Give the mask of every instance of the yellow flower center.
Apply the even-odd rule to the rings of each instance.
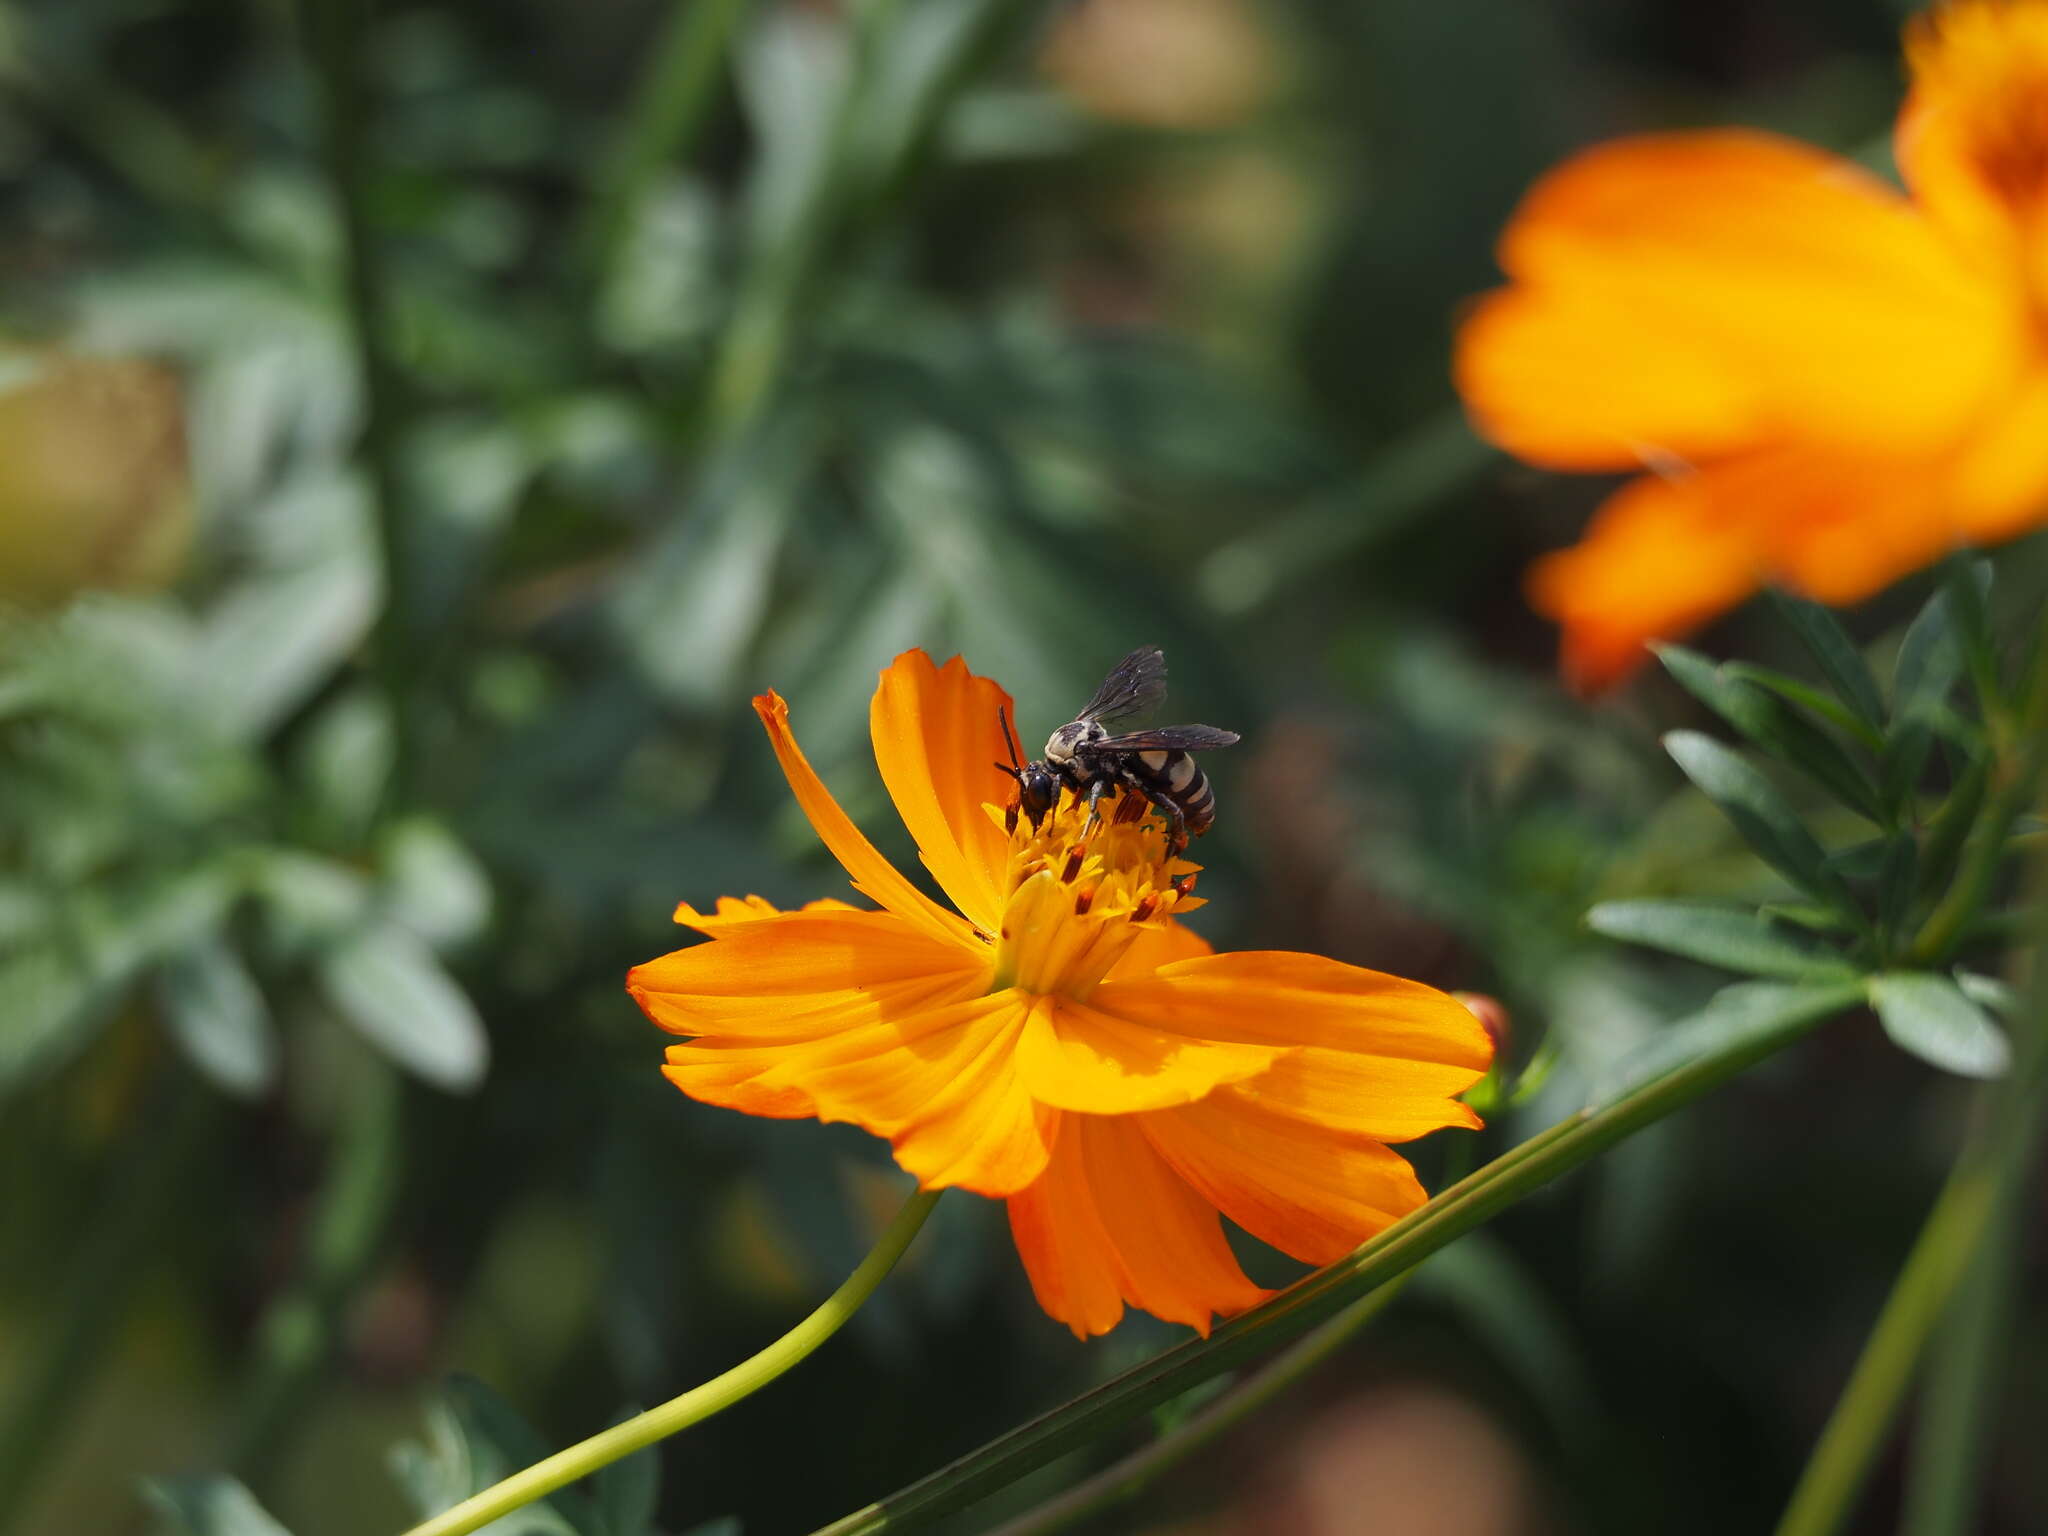
[[[1192,893],[1197,865],[1167,855],[1166,832],[1141,796],[1103,797],[1099,815],[1091,821],[1085,798],[1063,790],[1058,805],[1035,827],[1020,815],[1011,829],[1006,904],[997,941],[992,991],[1014,986],[1035,994],[1059,993],[1084,999],[1146,930],[1163,925],[1171,915],[1203,904]]]

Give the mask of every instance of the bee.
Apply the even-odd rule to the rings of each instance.
[[[1164,653],[1154,645],[1133,651],[1115,666],[1073,720],[1053,732],[1040,759],[1025,761],[1006,713],[1001,719],[1012,762],[995,766],[1017,780],[1018,796],[1008,815],[1011,828],[1020,812],[1036,827],[1057,802],[1062,787],[1087,795],[1091,823],[1098,817],[1101,798],[1113,791],[1141,798],[1126,801],[1139,815],[1147,801],[1167,819],[1169,856],[1183,852],[1190,838],[1207,832],[1215,822],[1215,794],[1190,753],[1234,745],[1239,734],[1203,725],[1172,726],[1112,735],[1107,726],[1155,707],[1167,691]]]

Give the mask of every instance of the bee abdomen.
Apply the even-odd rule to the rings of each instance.
[[[1185,786],[1174,791],[1174,796],[1184,815],[1188,830],[1192,835],[1206,832],[1214,823],[1216,816],[1214,793],[1204,773],[1195,767]]]

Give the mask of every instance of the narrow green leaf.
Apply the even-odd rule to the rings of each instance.
[[[1882,750],[1884,738],[1881,731],[1845,705],[1836,697],[1776,671],[1743,661],[1731,660],[1719,664],[1722,674],[1768,690],[1792,705],[1815,714],[1873,752]]]
[[[2020,993],[2009,984],[1997,978],[1973,972],[1959,970],[1954,973],[1957,986],[1974,1004],[2010,1019],[2018,1019],[2023,1002]]]
[[[1926,706],[1940,703],[1956,681],[1964,658],[1956,632],[1950,593],[1941,588],[1930,598],[1908,628],[1900,647],[1893,675],[1892,708],[1894,719],[1905,720]]]
[[[488,1060],[488,1039],[474,1007],[415,934],[385,922],[346,939],[320,956],[315,967],[323,991],[342,1017],[404,1069],[446,1090],[465,1093],[481,1082]]]
[[[1698,1011],[1669,1025],[1656,1039],[1621,1059],[1597,1099],[1602,1103],[1613,1102],[1654,1079],[1699,1060],[1761,1042],[1783,1031],[1793,1030],[1857,1005],[1863,998],[1863,984],[1854,980],[1829,982],[1746,981],[1722,988]]]
[[[2003,1033],[1949,976],[1923,972],[1892,972],[1868,978],[1870,1002],[1889,1037],[1901,1048],[1943,1070],[1969,1077],[1990,1078],[2000,1077],[2010,1068],[2011,1046]]]
[[[1811,932],[1826,934],[1852,933],[1859,931],[1860,925],[1849,920],[1837,907],[1822,904],[1789,902],[1766,902],[1758,908],[1759,916],[1772,921],[1781,921]]]
[[[1898,811],[1900,820],[1906,819],[1936,740],[1936,733],[1926,719],[1924,707],[1921,712],[1898,721],[1888,742],[1881,771],[1881,791],[1887,802]]]
[[[1679,645],[1655,646],[1656,654],[1673,677],[1738,731],[1772,755],[1800,769],[1843,803],[1881,825],[1889,821],[1873,780],[1832,737],[1774,694],[1743,679],[1732,677],[1706,657]]]
[[[147,1479],[142,1484],[143,1496],[181,1536],[291,1536],[284,1526],[269,1514],[242,1483],[229,1477],[213,1475]]]
[[[1607,936],[1753,975],[1817,981],[1852,979],[1856,972],[1836,953],[1790,934],[1751,911],[1696,901],[1631,900],[1599,903],[1586,916],[1588,927]]]
[[[1928,896],[1945,888],[1953,876],[1961,850],[1983,804],[1990,774],[1988,758],[1973,757],[1928,825],[1919,863],[1918,882],[1920,893]]]
[[[1824,851],[1779,792],[1757,769],[1712,738],[1688,730],[1667,733],[1663,744],[1680,768],[1726,815],[1757,853],[1800,887],[1824,899],[1832,898],[1853,912],[1855,903],[1839,875],[1827,866]]]
[[[1882,730],[1886,718],[1882,696],[1875,679],[1852,640],[1829,609],[1821,605],[1776,589],[1771,594],[1775,606],[1805,645],[1844,704],[1874,730]]]
[[[1903,834],[1888,840],[1876,879],[1876,897],[1879,920],[1886,932],[1899,933],[1904,927],[1916,893],[1919,847],[1913,836]]]
[[[248,1099],[262,1094],[275,1078],[277,1050],[263,996],[232,949],[217,936],[211,936],[169,957],[158,970],[159,995],[167,1028],[194,1066],[228,1093]]]

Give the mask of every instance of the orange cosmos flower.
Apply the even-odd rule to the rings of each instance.
[[[759,898],[721,899],[712,915],[682,905],[675,916],[711,939],[633,969],[627,987],[656,1025],[695,1039],[670,1047],[665,1074],[692,1098],[758,1115],[852,1122],[892,1142],[897,1161],[928,1189],[955,1186],[1008,1201],[1012,1230],[1040,1303],[1082,1337],[1112,1329],[1127,1303],[1199,1330],[1264,1298],[1231,1255],[1218,1214],[1311,1264],[1332,1261],[1425,1200],[1410,1167],[1386,1145],[1479,1119],[1455,1098],[1488,1068],[1492,1046],[1473,1013],[1427,986],[1308,954],[1218,953],[1182,924],[1197,866],[1166,856],[1164,829],[1132,803],[1091,830],[1070,792],[1037,829],[1004,813],[1013,797],[999,715],[1011,702],[996,683],[911,650],[883,672],[870,715],[880,775],[952,910],[929,898],[875,850],[815,776],[788,728],[786,704],[772,693],[754,700],[785,774],[816,831],[879,911],[828,900],[780,913]]]
[[[1960,0],[1914,22],[1906,35],[1914,84],[1895,131],[1895,150],[1910,196],[1834,156],[1761,132],[1713,131],[1626,139],[1582,153],[1537,184],[1508,226],[1498,254],[1512,284],[1481,301],[1461,329],[1456,380],[1479,430],[1520,457],[1553,468],[1600,472],[1649,467],[1599,508],[1581,544],[1539,561],[1528,579],[1533,604],[1562,623],[1564,669],[1582,687],[1605,686],[1637,666],[1645,639],[1681,634],[1777,579],[1831,604],[1857,601],[1957,545],[2000,540],[2048,521],[2048,0]]]

